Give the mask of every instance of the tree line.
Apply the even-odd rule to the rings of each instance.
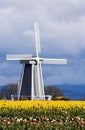
[[[11,95],[17,95],[17,91],[18,85],[16,84],[10,83],[6,85],[1,89],[0,94],[0,99],[5,99],[10,100],[11,99]],[[45,95],[51,95],[54,100],[56,98],[54,97],[60,96],[64,96],[64,95],[63,91],[59,88],[55,86],[45,86]]]

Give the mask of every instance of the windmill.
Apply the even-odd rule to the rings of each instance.
[[[20,99],[20,97],[29,96],[31,100],[45,100],[44,84],[43,82],[42,69],[41,65],[44,64],[67,64],[67,59],[56,59],[44,58],[40,58],[39,55],[40,51],[41,53],[40,43],[39,28],[39,27],[38,23],[34,23],[35,35],[36,51],[36,57],[35,57],[31,55],[20,55],[14,54],[16,55],[11,54],[7,55],[6,58],[8,60],[19,60],[23,65],[22,71],[21,78],[19,82],[18,89],[18,99]]]

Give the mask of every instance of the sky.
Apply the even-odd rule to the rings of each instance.
[[[40,57],[51,58],[67,58],[68,60],[68,64],[66,65],[43,65],[43,73],[44,83],[45,85],[60,84],[66,83],[77,84],[85,84],[85,0],[41,0],[43,1],[37,0],[2,0],[4,1],[0,1],[0,85],[4,85],[10,83],[17,83],[17,82],[20,78],[21,73],[22,69],[22,65],[19,64],[19,61],[7,61],[6,58],[6,54],[32,54],[34,57],[36,54],[35,46],[34,33],[34,23],[36,20],[39,24],[40,34],[41,50]]]

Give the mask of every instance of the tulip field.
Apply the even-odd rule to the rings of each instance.
[[[0,130],[85,130],[85,101],[26,101],[9,101],[1,100],[0,103]]]

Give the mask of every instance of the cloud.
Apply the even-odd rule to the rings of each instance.
[[[28,30],[24,32],[23,33],[24,36],[28,36],[33,38],[34,36],[34,32],[32,30]]]
[[[20,0],[22,1],[16,0],[2,0],[4,1],[0,1],[0,51],[1,55],[9,53],[19,53],[23,54],[24,53],[31,54],[35,55],[35,51],[34,30],[34,21],[38,21],[40,26],[40,30],[41,46],[42,50],[40,56],[44,57],[63,58],[67,58],[71,61],[72,59],[73,61],[65,70],[64,66],[63,69],[59,68],[53,71],[52,72],[53,68],[48,67],[44,69],[44,76],[45,82],[48,83],[49,81],[56,82],[64,82],[68,81],[69,82],[84,82],[84,66],[81,65],[84,64],[83,60],[85,55],[84,53],[85,49],[85,38],[84,33],[85,35],[85,1],[83,0],[53,0],[55,1],[49,0],[45,0],[41,1],[39,0],[28,0]],[[0,75],[5,78],[7,77],[8,70],[10,72],[9,76],[9,80],[13,81],[12,78],[14,79],[20,75],[21,70],[15,71],[14,71],[17,67],[20,64],[16,63],[7,62],[5,60],[5,64],[0,63]],[[81,63],[79,67],[77,65],[77,67],[76,74],[74,70],[76,68],[76,64],[78,64],[78,58]],[[15,68],[14,70],[11,68]],[[66,73],[66,77],[65,75],[64,73]],[[58,78],[56,78],[57,76],[58,74]]]
[[[19,65],[18,62],[14,61],[15,62],[8,61],[4,61],[0,63],[0,85],[5,85],[9,83],[17,83],[18,81],[19,79],[20,81],[20,77],[22,69],[22,65]]]
[[[17,83],[19,81],[16,79],[19,79],[19,77],[13,76],[12,77],[0,76],[0,84],[1,86],[11,83]]]
[[[63,67],[59,68],[60,67],[56,68],[58,67],[53,67],[49,68],[53,71],[52,72],[50,75],[44,77],[44,81],[45,85],[53,85],[66,83],[79,84],[85,84],[85,77],[84,79],[85,75],[84,77],[85,73],[84,74],[85,70],[84,68],[80,69],[80,67],[76,66],[74,67],[76,68],[74,71],[74,69],[70,67],[65,67],[67,68]]]
[[[55,50],[53,51],[56,52],[56,55],[60,53],[60,49],[61,50],[61,54],[59,55],[65,54],[74,55],[79,55],[83,48],[84,50],[85,46],[84,44],[85,36],[84,38],[85,28],[85,16],[84,1],[80,2],[80,0],[76,1],[77,0],[73,1],[72,0],[68,1],[67,0],[61,1],[45,1],[45,0],[41,3],[37,0],[35,4],[33,0],[32,1],[28,1],[26,0],[25,2],[22,0],[21,2],[14,0],[12,2],[9,0],[6,2],[1,2],[3,6],[2,6],[1,10],[1,14],[2,14],[0,19],[1,33],[0,32],[1,40],[1,49],[5,50],[5,45],[9,46],[6,48],[9,52],[13,51],[11,52],[25,53],[33,49],[34,40],[32,40],[32,32],[34,28],[34,24],[33,26],[34,21],[39,21],[40,25],[40,33],[41,37],[42,49],[45,48],[47,49],[49,43],[51,47],[51,50]],[[29,33],[31,36],[31,40],[30,37],[26,38],[27,37],[23,37]],[[49,53],[46,55],[49,55],[50,49],[47,51],[45,52]],[[20,46],[18,49],[17,46]],[[24,34],[24,36],[21,35]],[[32,46],[29,45],[31,44]],[[23,48],[24,45],[24,50]],[[81,8],[82,6],[82,10]]]
[[[11,28],[9,19],[12,14],[14,10],[13,8],[4,8],[6,9],[0,8],[0,38],[3,38],[7,35],[9,35],[7,34],[11,32]]]

